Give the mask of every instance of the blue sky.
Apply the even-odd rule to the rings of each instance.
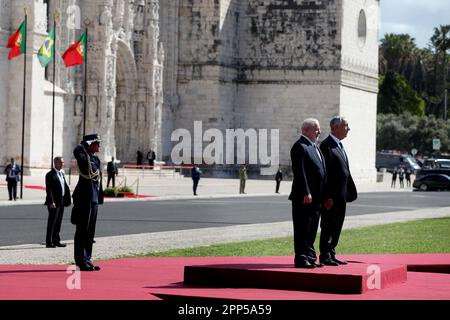
[[[426,47],[430,39],[434,32],[434,27],[442,25],[450,24],[450,0],[380,0],[381,22],[380,38],[387,33],[407,33],[416,39],[416,44],[420,47]]]

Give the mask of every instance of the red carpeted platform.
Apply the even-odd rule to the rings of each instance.
[[[371,290],[381,290],[405,282],[407,278],[407,267],[403,265],[380,265],[361,263],[352,263],[337,267],[327,266],[315,269],[298,269],[288,265],[283,266],[275,264],[271,265],[261,264],[233,264],[198,266],[185,266],[184,281],[185,285],[243,288],[255,288],[289,290],[347,294],[361,294]]]
[[[198,286],[188,286],[183,283],[185,266],[211,266],[224,265],[245,266],[252,265],[255,270],[270,269],[299,273],[292,266],[292,257],[250,257],[182,258],[122,259],[97,262],[103,269],[98,272],[81,273],[79,279],[74,278],[73,272],[67,271],[67,266],[44,266],[0,265],[0,299],[5,300],[97,300],[107,299],[111,300],[208,299],[295,300],[440,300],[450,300],[450,273],[437,273],[447,270],[450,265],[450,253],[441,255],[355,255],[339,256],[355,265],[364,264],[386,266],[391,265],[416,266],[430,268],[434,265],[442,267],[433,269],[435,273],[407,271],[407,282],[396,283],[381,290],[368,290],[361,294],[324,293],[293,290],[261,289],[249,287],[241,288]],[[327,272],[324,267],[323,271],[313,270],[314,273]]]

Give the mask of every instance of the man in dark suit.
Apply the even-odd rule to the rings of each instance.
[[[320,133],[320,125],[317,119],[306,119],[302,125],[302,136],[293,146],[291,150],[292,169],[294,176],[291,193],[289,198],[292,202],[292,211],[294,231],[294,241],[295,257],[294,262],[296,268],[314,268],[324,266],[316,263],[317,258],[314,245],[320,218],[320,213],[324,199],[323,194],[326,182],[326,171],[325,164],[316,143]]]
[[[139,149],[137,152],[137,165],[140,166],[144,163],[142,163],[143,159],[143,154]]]
[[[67,246],[61,243],[60,235],[59,235],[64,212],[64,207],[67,207],[71,205],[71,201],[70,190],[66,182],[62,169],[64,166],[64,160],[60,157],[56,157],[54,160],[54,168],[46,174],[46,198],[45,205],[47,205],[49,214],[47,223],[46,242],[46,248],[65,247]]]
[[[283,181],[283,174],[281,169],[280,167],[276,174],[275,178],[276,182],[276,192],[278,195],[280,186],[282,179]]]
[[[154,151],[150,149],[148,153],[147,154],[147,158],[149,165],[149,166],[153,167],[154,166],[154,162],[156,158],[156,155]],[[153,169],[155,168],[150,168]]]
[[[8,189],[9,197],[9,201],[13,201],[12,200],[16,201],[17,199],[17,184],[19,180],[20,180],[19,175],[21,171],[20,166],[16,164],[14,158],[10,158],[11,163],[7,165],[5,169],[7,185]]]
[[[193,188],[194,196],[197,196],[197,190],[198,184],[200,179],[201,171],[198,166],[198,165],[195,164],[192,168],[191,171],[191,175],[193,182]]]
[[[103,204],[102,174],[100,161],[96,154],[99,151],[101,139],[97,134],[91,134],[84,137],[82,142],[74,149],[74,155],[77,161],[80,175],[78,183],[73,194],[73,201],[74,205],[71,217],[71,222],[76,225],[75,239],[74,244],[74,252],[75,262],[80,271],[89,271],[100,270],[100,267],[92,265],[92,252],[97,218],[98,206]]]
[[[324,209],[322,213],[320,247],[320,262],[326,265],[330,265],[334,266],[347,264],[347,262],[336,258],[336,247],[338,243],[345,217],[346,207],[346,203],[356,200],[357,196],[357,191],[350,172],[348,158],[341,140],[345,139],[350,129],[346,120],[343,117],[337,116],[332,118],[330,123],[331,131],[330,135],[322,142],[320,148],[325,160],[327,171],[327,183],[326,196],[329,209]]]
[[[116,159],[113,157],[112,156],[112,161],[108,162],[107,167],[108,178],[107,183],[107,188],[109,188],[110,181],[112,180],[112,187],[115,188],[115,178],[117,174],[118,176],[118,169],[116,164],[114,160]]]

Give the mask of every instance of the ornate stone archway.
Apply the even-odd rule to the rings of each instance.
[[[137,76],[137,72],[134,55],[125,41],[118,39],[117,42],[116,69],[116,92],[115,125],[116,147],[117,158],[123,162],[133,162],[137,146],[139,143],[139,137],[136,136],[137,103],[136,100]]]

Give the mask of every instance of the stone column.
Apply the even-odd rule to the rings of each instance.
[[[11,13],[10,0],[0,0],[0,74],[4,75],[9,73],[8,51],[6,47],[7,41],[10,34],[10,17]],[[7,77],[0,77],[0,95],[5,103],[0,108],[0,118],[5,120],[0,121],[0,132],[7,133],[7,117],[9,94]],[[0,167],[7,163],[9,155],[7,149],[8,139],[0,139]]]
[[[44,100],[43,84],[45,80],[45,71],[34,55],[40,47],[45,39],[47,27],[46,14],[46,6],[42,0],[16,0],[11,2],[10,21],[10,35],[16,31],[24,19],[24,8],[28,8],[27,49],[26,92],[25,125],[24,173],[29,174],[30,168],[43,169],[50,167],[51,143],[51,110],[51,106],[40,105]],[[23,99],[23,79],[24,57],[20,56],[9,62],[8,90],[10,93],[7,106],[6,142],[7,157],[15,157],[17,163],[21,163]]]
[[[116,157],[115,150],[115,125],[114,121],[115,117],[116,79],[116,57],[111,49],[114,35],[112,16],[114,5],[114,0],[99,0],[95,1],[82,1],[83,7],[83,21],[89,19],[90,24],[88,27],[89,34],[88,39],[88,74],[87,97],[87,113],[86,134],[95,132],[101,135],[103,141],[100,155],[103,161],[109,160],[112,156]]]

